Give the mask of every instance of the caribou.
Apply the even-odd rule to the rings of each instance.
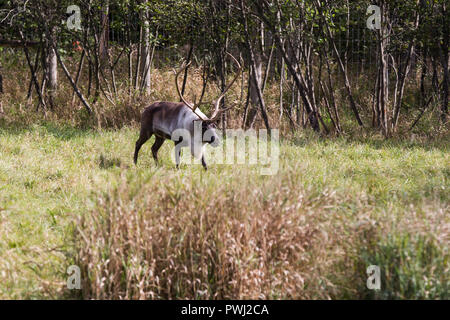
[[[134,163],[137,164],[138,156],[141,147],[155,134],[155,142],[151,148],[152,154],[156,164],[158,165],[158,151],[166,140],[172,140],[175,144],[175,154],[176,168],[178,169],[180,164],[181,148],[189,147],[193,157],[200,159],[203,167],[207,171],[207,166],[204,155],[205,148],[207,144],[218,145],[219,138],[216,131],[216,122],[219,120],[222,113],[231,108],[220,109],[221,102],[227,92],[238,78],[242,70],[242,66],[231,54],[227,53],[234,61],[238,68],[236,75],[214,102],[206,103],[202,103],[203,94],[199,102],[193,104],[188,102],[183,96],[178,85],[178,75],[190,65],[184,62],[178,71],[174,70],[175,76],[175,81],[177,92],[181,100],[179,103],[169,102],[156,102],[147,107],[143,112],[141,116],[141,126],[139,139],[136,142],[134,157]],[[202,104],[214,104],[214,110],[212,115],[208,118],[198,107]],[[190,139],[186,139],[180,132],[181,131],[188,133]],[[196,128],[201,128],[201,134],[196,135]],[[197,136],[201,136],[199,140]]]

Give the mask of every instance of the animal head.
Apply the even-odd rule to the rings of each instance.
[[[175,82],[177,91],[180,98],[182,102],[194,112],[202,122],[202,132],[203,134],[208,131],[213,131],[214,133],[222,113],[232,108],[233,107],[229,107],[224,109],[220,109],[220,105],[227,92],[239,77],[242,71],[242,67],[238,60],[231,55],[228,51],[227,53],[234,61],[238,68],[235,76],[232,81],[228,84],[221,94],[215,101],[204,103],[202,101],[205,89],[206,83],[204,85],[203,91],[200,100],[197,104],[193,104],[187,101],[183,96],[180,90],[178,83],[178,77],[190,64],[183,63],[182,67],[177,71],[174,70],[175,76]],[[207,118],[204,117],[202,113],[201,116],[196,110],[201,104],[210,104],[213,106],[214,110],[211,116]],[[212,142],[208,142],[212,144],[216,138],[217,140],[217,136],[215,133],[211,138]]]
[[[212,122],[202,121],[202,142],[210,144],[215,147],[219,144],[219,138],[216,131],[217,128],[216,123]]]

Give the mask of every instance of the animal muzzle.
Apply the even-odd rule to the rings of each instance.
[[[220,141],[219,137],[215,134],[212,135],[206,139],[208,141],[204,141],[209,144],[213,147],[215,147],[219,146],[220,142]]]

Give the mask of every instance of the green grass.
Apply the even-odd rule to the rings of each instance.
[[[109,193],[119,201],[120,184],[129,184],[126,207],[134,206],[133,197],[153,188],[155,205],[171,203],[175,206],[189,193],[196,193],[200,199],[192,207],[207,208],[207,201],[218,195],[218,190],[226,193],[223,199],[245,199],[245,193],[256,193],[264,210],[292,210],[304,224],[312,223],[314,232],[324,233],[308,253],[309,270],[303,269],[305,297],[396,298],[448,298],[449,189],[450,165],[448,142],[381,141],[373,137],[369,139],[336,139],[324,140],[304,134],[282,141],[279,173],[274,176],[260,176],[258,167],[214,165],[205,174],[200,165],[184,166],[176,171],[170,157],[172,144],[167,142],[160,151],[162,166],[156,167],[150,156],[151,141],[143,147],[137,168],[131,163],[138,132],[137,128],[125,128],[115,131],[86,131],[45,123],[27,128],[0,127],[0,298],[43,298],[76,297],[65,289],[66,270],[76,259],[80,245],[74,242],[77,218],[96,211],[100,201]],[[365,289],[364,268],[369,264],[378,264],[385,269],[382,292],[372,293]],[[294,297],[303,295],[284,292],[274,285],[267,297]],[[267,203],[276,196],[278,203],[269,209]],[[316,271],[318,276],[308,276]]]
[[[383,271],[381,274],[381,280],[384,285],[383,290],[377,291],[368,290],[364,288],[360,289],[365,299],[449,299],[449,289],[450,291],[448,274],[449,256],[443,254],[438,246],[428,237],[421,235],[407,234],[393,235],[388,235],[386,239],[382,239],[374,246],[370,248],[363,247],[361,251],[361,261],[365,266],[370,265],[376,265],[383,266]]]

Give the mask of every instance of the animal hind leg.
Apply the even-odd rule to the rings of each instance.
[[[152,150],[152,154],[154,159],[156,163],[157,165],[158,163],[158,159],[157,154],[159,150],[163,144],[165,140],[166,139],[156,136],[156,139],[151,149]]]
[[[145,144],[152,135],[152,133],[148,133],[143,130],[141,130],[140,136],[138,140],[137,139],[136,144],[134,156],[134,163],[137,164],[138,156],[140,150],[143,144]]]

